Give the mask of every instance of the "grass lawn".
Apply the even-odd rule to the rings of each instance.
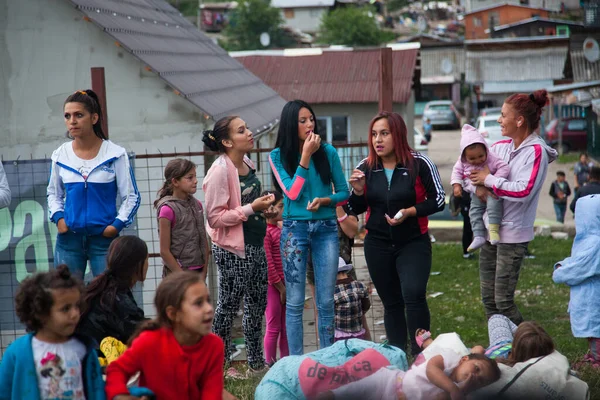
[[[487,326],[482,305],[480,299],[478,265],[477,259],[463,260],[460,246],[456,244],[435,243],[433,253],[433,264],[432,271],[440,271],[440,275],[430,277],[427,293],[444,292],[441,296],[428,299],[432,317],[431,326],[433,335],[444,332],[457,332],[468,347],[477,344],[488,346]],[[538,321],[553,337],[558,350],[572,362],[583,356],[587,350],[587,342],[583,339],[576,339],[572,336],[567,308],[569,296],[569,288],[565,285],[555,285],[551,278],[554,263],[563,259],[570,254],[572,240],[554,240],[550,238],[536,238],[529,246],[530,252],[535,255],[536,259],[526,259],[523,264],[518,288],[517,303],[525,319]],[[260,380],[226,381],[226,388],[240,399],[253,399],[254,389]],[[590,385],[592,399],[600,399],[600,373],[589,369],[582,369],[580,377]]]

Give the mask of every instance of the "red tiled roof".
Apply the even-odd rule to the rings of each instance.
[[[251,55],[235,58],[246,67],[286,100],[300,99],[312,104],[337,103],[378,103],[379,56],[379,49],[367,50],[325,51],[321,55],[290,56]],[[393,50],[393,102],[398,103],[409,103],[418,49]]]

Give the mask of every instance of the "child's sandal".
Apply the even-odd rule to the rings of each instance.
[[[419,348],[422,348],[423,344],[426,340],[431,338],[431,334],[429,331],[419,328],[415,333],[415,339]],[[420,331],[424,331],[419,336],[418,332]]]

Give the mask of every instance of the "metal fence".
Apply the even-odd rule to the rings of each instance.
[[[14,309],[14,297],[20,281],[32,273],[46,271],[53,265],[53,252],[57,233],[55,225],[48,220],[46,189],[49,177],[50,159],[7,161],[3,162],[12,193],[12,201],[10,207],[0,210],[0,355],[13,340],[25,333],[23,326],[16,317]],[[165,166],[171,159],[180,157],[187,158],[196,163],[199,184],[217,155],[211,152],[175,152],[167,154],[141,154],[131,155],[131,161],[142,200],[135,223],[122,233],[136,235],[147,242],[150,254],[150,264],[146,281],[134,287],[134,296],[146,315],[151,317],[156,314],[153,305],[154,292],[162,277],[162,261],[160,257],[156,212],[152,205],[164,180],[163,175]],[[367,154],[367,146],[363,143],[336,145],[345,174],[348,178],[352,170]],[[268,156],[271,149],[257,149],[248,154],[255,164],[257,174],[262,183],[264,190],[273,188]],[[313,302],[307,298],[305,316],[305,347],[308,352],[317,348]],[[379,339],[383,332],[383,325],[379,323],[382,318],[382,308],[375,297],[374,305],[368,315],[369,324],[373,332],[373,339]],[[361,280],[370,285],[361,245],[358,240],[353,263]],[[217,287],[218,278],[215,266],[211,258],[208,276],[208,284],[214,299],[218,298]],[[241,337],[241,319],[237,317],[234,326],[234,337]],[[204,202],[204,194],[200,189],[195,196]],[[89,272],[85,280],[91,279]],[[307,288],[307,297],[311,296]]]

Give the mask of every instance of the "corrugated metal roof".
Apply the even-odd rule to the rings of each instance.
[[[331,7],[335,4],[335,0],[271,0],[271,7],[282,8],[290,8],[313,7]]]
[[[82,13],[117,41],[121,46],[143,62],[183,96],[215,120],[223,116],[235,114],[243,117],[256,133],[266,129],[277,120],[285,102],[280,96],[244,67],[181,15],[178,11],[163,0],[70,0]]]
[[[336,51],[326,51],[319,55],[299,56],[294,57],[254,55],[236,58],[247,68],[262,79],[286,100],[300,99],[314,104],[337,103],[372,103],[378,101],[379,57],[379,49]],[[407,103],[410,97],[418,49],[393,51],[393,101],[397,103]]]
[[[464,48],[443,48],[425,48],[421,49],[420,57],[421,59],[421,78],[425,78],[441,76],[448,76],[460,77],[461,74],[465,72],[465,52]],[[450,72],[444,68],[447,67],[448,63],[452,66]]]
[[[464,14],[466,16],[481,12],[488,11],[493,9],[502,7],[506,6],[524,8],[532,10],[537,10],[548,11],[550,12],[551,10],[543,8],[533,7],[528,6],[524,5],[507,3],[508,2],[503,2],[505,3],[490,5],[492,6],[488,6],[477,9],[475,9],[469,12]]]
[[[569,47],[563,46],[547,48],[499,51],[466,51],[466,62],[465,81],[471,83],[494,81],[506,82],[511,81],[528,81],[562,79],[564,67]]]
[[[492,94],[524,92],[532,92],[536,90],[547,88],[553,84],[553,80],[548,80],[517,81],[503,82],[483,82],[482,93],[487,94]]]
[[[514,27],[529,24],[536,22],[540,22],[553,23],[559,25],[563,25],[583,27],[584,23],[567,20],[556,19],[540,17],[534,17],[507,24],[497,26],[493,27],[494,31],[500,31],[505,29],[509,29]]]

